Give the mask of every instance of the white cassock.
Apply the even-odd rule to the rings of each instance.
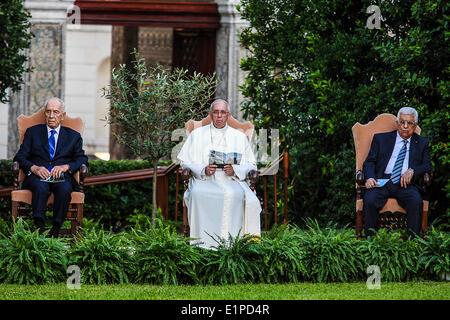
[[[228,239],[230,234],[233,238],[247,234],[260,235],[260,219],[261,205],[256,195],[245,181],[249,170],[257,170],[255,158],[246,136],[241,132],[227,125],[223,128],[219,129],[212,124],[195,129],[191,132],[178,155],[182,168],[190,168],[193,176],[189,183],[189,187],[183,196],[187,207],[190,230],[190,237],[195,240],[191,242],[207,249],[218,245],[211,236]],[[217,168],[215,174],[211,176],[205,175],[205,169],[209,162],[210,149],[226,153],[235,152],[242,154],[240,165],[232,165],[235,173],[233,177],[227,176],[222,169]]]

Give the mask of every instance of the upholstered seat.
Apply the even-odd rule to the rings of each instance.
[[[32,199],[32,192],[29,190],[14,190],[11,195],[12,201],[22,202],[31,205]],[[70,203],[80,203],[80,204],[84,203],[85,195],[84,193],[80,192],[72,192],[71,195],[72,198]],[[52,192],[47,202],[47,205],[52,204],[53,204],[54,200],[54,196]]]

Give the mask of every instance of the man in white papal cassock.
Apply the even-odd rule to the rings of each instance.
[[[245,235],[260,235],[260,219],[261,205],[256,195],[249,187],[245,180],[250,170],[257,170],[256,161],[250,144],[245,134],[229,126],[227,121],[230,114],[228,104],[225,100],[217,99],[211,105],[210,110],[211,124],[200,127],[191,132],[178,155],[182,168],[189,168],[193,176],[190,180],[189,187],[183,196],[187,207],[191,242],[204,248],[211,248],[218,245],[214,239],[219,237],[228,239],[230,235],[234,238]],[[235,152],[243,156],[238,164],[228,164],[221,168],[214,164],[210,164],[210,152],[212,151],[226,153]]]

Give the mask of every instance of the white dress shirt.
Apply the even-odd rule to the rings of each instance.
[[[384,173],[387,174],[391,174],[396,161],[402,147],[404,143],[404,139],[400,136],[398,132],[397,132],[395,145],[390,159],[387,165]],[[409,154],[411,138],[410,136],[406,145],[406,152],[405,157],[403,163],[401,174],[403,174],[408,170],[409,164]]]

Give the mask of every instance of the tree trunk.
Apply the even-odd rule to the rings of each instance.
[[[152,221],[153,225],[155,225],[157,210],[157,170],[158,160],[154,160],[153,163],[153,170],[154,168],[153,175],[153,181],[152,200],[153,204],[152,217]]]

